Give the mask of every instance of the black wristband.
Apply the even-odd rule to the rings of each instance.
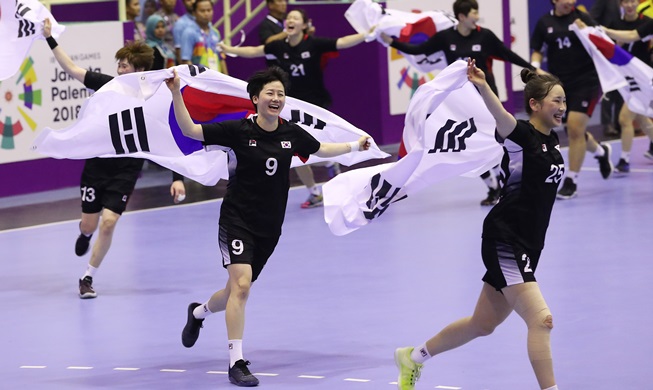
[[[58,45],[57,41],[51,36],[46,38],[46,42],[47,42],[51,50],[54,50]]]

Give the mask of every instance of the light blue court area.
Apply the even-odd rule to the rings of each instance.
[[[481,224],[488,210],[477,205],[486,193],[481,179],[459,178],[431,188],[393,206],[378,220],[347,237],[332,236],[323,220],[323,209],[299,209],[305,190],[291,191],[284,233],[275,254],[253,288],[247,310],[245,354],[263,389],[383,390],[395,388],[396,372],[392,356],[394,348],[423,342],[450,322],[472,313],[484,271],[480,256]],[[111,249],[94,281],[98,299],[81,301],[77,296],[77,280],[82,274],[88,258],[78,259],[73,252],[78,220],[0,232],[0,347],[0,389],[235,389],[227,380],[228,355],[223,313],[207,318],[196,346],[187,350],[179,341],[189,301],[204,301],[225,283],[227,275],[221,266],[217,244],[217,222],[220,200],[190,205],[126,213],[118,226]],[[555,327],[552,338],[556,374],[560,390],[649,389],[653,383],[652,284],[653,162],[645,159],[646,139],[637,138],[633,150],[630,177],[601,180],[596,163],[588,154],[575,200],[557,201],[537,276],[553,315]],[[429,360],[416,389],[511,390],[538,389],[526,354],[526,327],[514,313],[494,334]],[[618,159],[619,143],[613,143],[614,161]]]

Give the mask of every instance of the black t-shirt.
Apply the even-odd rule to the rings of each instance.
[[[405,43],[393,40],[391,46],[404,53],[413,55],[420,54],[428,55],[440,51],[444,51],[448,65],[459,59],[471,58],[475,60],[477,67],[485,72],[487,81],[493,91],[497,93],[496,83],[492,71],[492,60],[497,59],[513,63],[526,68],[534,69],[528,62],[505,46],[501,40],[489,29],[478,27],[467,36],[463,36],[456,28],[452,27],[441,31],[432,36],[426,41],[417,45]]]
[[[292,157],[297,154],[306,158],[320,149],[320,143],[308,133],[295,124],[279,119],[279,127],[274,131],[268,132],[260,128],[253,117],[249,119],[233,120],[202,125],[205,145],[219,145],[230,148],[235,156],[235,170],[231,171],[226,194],[221,209],[220,222],[243,228],[256,235],[266,237],[280,236],[286,208],[289,186],[289,174]]]
[[[144,163],[144,159],[134,158],[93,158],[86,160],[84,170],[87,175],[95,179],[105,179],[118,178],[130,181],[136,181]],[[102,73],[87,71],[85,75],[84,82],[85,87],[96,91],[113,79],[113,77]]]
[[[575,33],[570,27],[578,17],[586,24],[592,26],[596,25],[595,21],[586,13],[574,9],[570,14],[563,16],[555,16],[553,11],[541,17],[537,23],[531,38],[531,49],[540,52],[546,51],[548,63],[548,71],[560,78],[567,88],[573,85],[599,84],[599,80],[592,60]]]
[[[528,249],[539,250],[543,248],[546,234],[559,183],[565,173],[564,162],[559,150],[558,135],[553,130],[548,136],[537,131],[528,121],[518,120],[515,129],[504,142],[504,155],[502,163],[502,170],[505,176],[499,203],[493,207],[485,219],[483,227],[483,237],[509,242],[516,242]]]
[[[641,40],[646,41],[650,40],[652,34],[653,36],[653,19],[647,18],[646,22],[641,24],[640,26],[636,28],[637,31],[641,39]]]
[[[331,104],[331,97],[324,85],[321,58],[323,53],[337,51],[336,45],[337,39],[327,38],[322,38],[307,36],[294,48],[285,40],[274,41],[265,45],[265,53],[276,57],[280,67],[290,75],[290,88],[286,95],[326,108]]]
[[[638,58],[648,65],[651,61],[648,42],[640,40],[631,43],[623,44],[622,47],[634,56]],[[616,30],[633,30],[638,28],[652,20],[644,15],[639,15],[637,19],[633,21],[627,21],[623,19],[617,19],[606,27]]]
[[[267,15],[265,19],[259,24],[258,31],[260,44],[265,45],[267,39],[271,36],[278,34],[283,31],[283,21],[277,19],[270,15]],[[268,67],[274,65],[278,65],[277,61],[273,59],[266,59],[266,63]]]

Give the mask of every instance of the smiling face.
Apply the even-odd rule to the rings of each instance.
[[[136,72],[136,70],[133,65],[128,60],[123,58],[118,61],[117,71],[118,75],[121,75]]]
[[[548,128],[554,128],[562,125],[562,119],[567,108],[566,103],[566,98],[565,93],[561,85],[558,84],[553,86],[545,98],[539,101],[532,99],[530,101],[530,106],[533,112],[530,116],[536,117]]]
[[[289,36],[303,35],[305,30],[307,29],[307,25],[301,12],[295,10],[288,13],[285,24],[286,26],[286,30]]]
[[[576,0],[553,0],[554,6],[554,11],[555,15],[560,16],[569,15],[567,14],[571,13],[575,6],[576,2]]]
[[[637,6],[639,5],[639,1],[637,0],[620,0],[620,4],[624,11],[624,16],[629,19],[633,19],[637,17]]]
[[[469,30],[473,30],[477,28],[476,24],[479,20],[480,19],[479,12],[477,9],[471,9],[467,16],[461,14],[458,16],[459,22],[464,27]]]
[[[283,85],[280,81],[272,81],[272,82],[265,84],[258,96],[253,96],[252,101],[257,108],[257,113],[267,119],[273,119],[279,116],[285,105],[285,89]]]

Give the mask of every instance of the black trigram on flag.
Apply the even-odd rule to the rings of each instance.
[[[473,117],[465,121],[458,123],[454,120],[448,119],[444,126],[440,129],[439,129],[435,139],[435,146],[427,153],[446,152],[459,152],[466,149],[466,145],[465,140],[473,135],[477,130]]]
[[[119,113],[111,114],[108,118],[112,143],[117,155],[120,155],[128,153],[145,152],[150,152],[142,106],[133,109],[133,115],[136,128],[135,133],[132,118],[132,114],[131,110],[125,110]],[[126,153],[123,144],[128,148]],[[136,139],[139,141],[137,146]]]
[[[395,187],[384,179],[381,179],[381,174],[379,173],[374,175],[370,182],[371,192],[370,197],[366,203],[367,208],[371,211],[364,211],[365,218],[369,220],[376,218],[385,212],[388,206],[392,203],[405,199],[408,195],[405,195],[399,198],[395,199],[401,189],[400,187]]]
[[[318,118],[313,118],[313,116],[305,112],[303,114],[303,121],[301,117],[302,113],[300,110],[291,110],[291,117],[290,122],[295,123],[300,123],[307,126],[313,126],[317,130],[322,130],[326,125],[326,123]]]
[[[188,64],[189,72],[192,77],[196,77],[197,75],[202,73],[208,69],[202,65],[194,65]]]
[[[639,91],[641,90],[638,83],[637,82],[634,77],[629,76],[625,76],[626,79],[629,85],[629,90],[630,92]]]
[[[19,23],[18,34],[17,38],[23,38],[32,35],[36,34],[36,29],[34,24],[30,21],[24,19],[24,15],[31,10],[30,8],[25,5],[21,3],[17,3],[17,7],[16,11],[15,16]]]

